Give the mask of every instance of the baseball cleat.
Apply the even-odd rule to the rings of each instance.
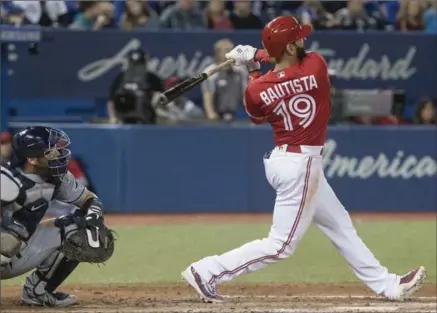
[[[70,295],[66,293],[60,292],[54,292],[52,293],[46,292],[40,295],[37,295],[33,292],[34,288],[25,285],[23,289],[22,299],[22,304],[32,306],[57,307],[65,307],[73,305],[78,302],[78,298],[74,295]]]
[[[181,273],[182,279],[192,287],[193,287],[200,296],[203,301],[209,303],[217,303],[222,302],[225,300],[223,296],[217,294],[215,285],[212,285],[203,280],[200,276],[195,270],[192,266],[191,266]]]
[[[405,275],[399,278],[398,284],[392,294],[386,294],[387,298],[394,301],[403,301],[409,298],[413,293],[417,291],[421,288],[423,283],[426,278],[426,271],[425,267],[421,266],[421,267],[411,271]]]

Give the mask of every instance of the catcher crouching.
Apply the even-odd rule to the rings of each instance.
[[[105,226],[102,205],[98,197],[79,183],[67,169],[71,153],[69,149],[70,139],[62,130],[40,126],[31,126],[16,134],[13,139],[14,156],[10,163],[1,167],[1,194],[0,251],[0,279],[9,279],[33,270],[31,274],[26,278],[22,293],[22,303],[27,305],[63,307],[75,304],[78,300],[76,296],[57,291],[59,287],[81,262],[102,263],[106,261],[112,256],[114,249],[114,239],[113,232]],[[73,214],[63,216],[53,219],[41,221],[49,207],[56,209],[60,202],[76,208]]]

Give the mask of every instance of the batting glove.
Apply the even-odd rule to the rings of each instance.
[[[236,66],[245,65],[249,62],[254,60],[254,59],[257,49],[251,46],[247,45],[238,45],[232,50],[224,56],[228,59],[234,59],[236,63],[235,64]]]

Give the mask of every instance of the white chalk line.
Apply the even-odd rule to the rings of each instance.
[[[282,296],[280,295],[263,295],[265,296],[257,295],[252,296],[246,295],[235,295],[231,296],[225,296],[226,298],[233,299],[251,299],[249,298],[263,299],[267,298],[283,300],[290,299],[290,300],[297,299],[305,299],[336,300],[334,299],[343,300],[384,300],[384,297],[374,296],[358,296],[350,295],[352,296],[338,295],[339,296],[331,295],[320,296],[314,295],[315,296],[309,295]],[[425,296],[419,297],[412,297],[411,300],[430,301],[435,302],[437,301],[437,297]]]

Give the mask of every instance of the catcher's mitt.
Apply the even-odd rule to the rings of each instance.
[[[106,227],[102,218],[86,217],[73,217],[73,222],[78,225],[78,229],[65,234],[63,242],[60,249],[67,259],[81,262],[100,263],[106,262],[112,255],[114,251],[114,244],[115,238],[112,230]]]

